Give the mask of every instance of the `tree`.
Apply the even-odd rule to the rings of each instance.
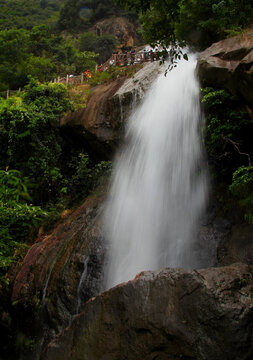
[[[20,170],[24,176],[29,177],[33,183],[37,183],[36,195],[33,196],[36,202],[43,203],[59,191],[59,181],[61,178],[61,174],[59,170],[59,160],[61,156],[61,138],[59,134],[60,129],[56,125],[60,117],[67,111],[72,109],[72,104],[68,96],[66,87],[62,84],[53,83],[51,84],[41,84],[32,79],[21,97],[15,97],[0,101],[0,141],[1,145],[0,150],[0,170],[8,166],[12,169]]]
[[[128,17],[132,20],[136,20],[136,14],[133,10],[132,12],[126,11],[121,7],[115,4],[114,0],[67,0],[60,12],[60,17],[58,22],[58,26],[60,30],[66,30],[70,32],[78,32],[89,29],[93,24],[101,19],[112,16],[124,16]]]
[[[35,26],[32,30],[14,29],[0,31],[0,91],[8,89],[14,90],[24,86],[28,83],[29,75],[42,82],[51,80],[55,77],[72,73],[80,73],[87,65],[90,69],[95,68],[96,63],[94,59],[96,55],[87,51],[81,52],[75,47],[72,39],[65,39],[61,36],[53,34],[46,25]]]
[[[103,36],[98,36],[92,32],[88,32],[81,35],[80,36],[78,42],[78,47],[80,51],[92,51],[99,54],[98,60],[99,64],[104,62],[110,57],[113,50],[116,47],[117,43],[116,39],[111,35],[107,34],[101,35]]]
[[[57,21],[59,13],[63,0],[55,0],[51,1],[47,0],[1,0],[0,23],[0,30],[15,28],[31,29],[34,26],[42,24],[46,24],[50,26],[54,26]]]
[[[16,89],[18,81],[16,76],[18,64],[26,60],[28,56],[28,52],[29,36],[26,30],[20,29],[21,30],[13,29],[9,30],[0,31],[0,90],[4,90],[9,87],[9,88]],[[22,44],[22,46],[19,45]]]
[[[84,5],[85,1],[81,0],[67,0],[64,6],[61,10],[60,12],[60,16],[58,22],[58,26],[60,30],[76,31],[77,29],[80,30],[78,31],[87,29],[90,25],[89,20],[89,18],[83,19],[81,18],[80,13],[80,12]]]
[[[229,33],[237,31],[251,23],[253,15],[253,9],[251,0],[238,1],[236,0],[159,0],[114,0],[119,4],[126,7],[134,9],[140,13],[143,24],[143,33],[145,40],[152,44],[160,43],[165,47],[176,41],[185,41],[189,44],[198,48],[202,48],[208,46],[213,42],[225,37]]]

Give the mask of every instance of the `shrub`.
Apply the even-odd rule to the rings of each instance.
[[[253,225],[253,166],[242,166],[236,170],[233,174],[232,180],[232,184],[230,185],[229,189],[232,193],[239,201],[239,203],[244,212],[244,219]]]
[[[252,122],[245,107],[243,107],[238,99],[223,89],[216,89],[209,87],[202,89],[202,101],[205,105],[207,114],[206,119],[207,124],[205,141],[212,165],[214,165],[216,169],[215,174],[218,179],[225,182],[230,183],[233,172],[244,163],[248,163],[248,158],[244,155],[242,155],[238,149],[245,153],[249,153],[251,148],[251,141],[248,134],[252,131]]]
[[[72,167],[74,172],[67,184],[67,192],[71,198],[71,202],[75,202],[80,196],[84,197],[98,186],[100,181],[102,177],[108,176],[111,170],[111,166],[112,166],[110,161],[103,161],[97,164],[94,164],[86,153],[80,153],[77,158],[72,159]]]
[[[47,214],[47,213],[37,206],[25,203],[32,200],[28,192],[28,188],[32,186],[27,178],[23,178],[20,171],[6,169],[6,171],[2,170],[0,172],[0,272],[1,280],[4,280],[3,275],[12,263],[18,260],[23,254],[27,247],[25,244],[31,237],[32,233],[39,225]]]
[[[205,140],[209,157],[213,179],[217,181],[224,192],[229,189],[232,196],[230,199],[238,207],[242,210],[245,220],[253,223],[253,167],[250,165],[251,159],[252,142],[251,137],[253,124],[249,115],[238,99],[222,89],[208,88],[202,89],[203,96],[202,101],[205,105],[207,114],[206,119],[207,124]],[[224,202],[229,200],[222,197]]]
[[[0,126],[1,130],[0,137],[1,144],[0,153],[0,168],[5,168],[6,165],[21,171],[23,175],[27,177],[37,184],[37,188],[31,191],[34,201],[42,204],[48,201],[50,197],[56,196],[60,189],[60,181],[62,177],[60,166],[62,141],[59,131],[59,126],[57,126],[59,119],[65,112],[73,108],[73,104],[69,98],[66,87],[62,84],[40,84],[32,79],[21,97],[13,98],[0,101]]]

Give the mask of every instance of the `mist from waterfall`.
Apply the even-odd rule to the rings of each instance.
[[[125,144],[116,157],[109,196],[105,206],[104,223],[104,229],[108,245],[108,255],[106,271],[106,288],[131,279],[139,272],[145,270],[153,270],[163,267],[172,267],[195,268],[199,266],[199,258],[196,243],[199,220],[205,209],[207,193],[207,177],[203,157],[203,151],[200,136],[202,117],[199,96],[199,84],[195,77],[196,58],[192,55],[188,61],[183,60],[166,77],[162,73],[153,84],[140,105],[132,113],[128,121]]]

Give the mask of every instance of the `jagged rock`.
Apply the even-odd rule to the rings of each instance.
[[[253,26],[250,29],[238,36],[226,39],[219,42],[215,43],[199,55],[197,69],[198,75],[202,83],[207,86],[212,86],[224,88],[228,90],[233,94],[237,95],[243,99],[248,105],[252,106],[253,100]]]
[[[92,31],[94,31],[97,35],[102,36],[100,35],[108,34],[112,35],[118,40],[120,44],[124,44],[126,46],[134,46],[139,41],[139,37],[137,34],[136,30],[136,26],[126,18],[124,17],[114,17],[113,19],[111,18],[104,19],[99,21],[93,26]]]
[[[82,313],[76,317],[71,325],[48,346],[41,358],[43,360],[124,360],[149,360],[153,359],[162,360],[190,359],[195,360],[251,360],[253,352],[253,267],[238,263],[227,267],[213,268],[195,271],[185,271],[181,269],[163,269],[158,271],[140,273],[134,280],[117,286],[89,300],[84,307]]]
[[[97,158],[107,159],[111,158],[123,137],[125,121],[132,108],[133,102],[143,97],[144,93],[148,90],[154,80],[160,72],[164,71],[164,67],[159,65],[159,62],[145,63],[143,67],[131,78],[121,77],[109,83],[99,85],[95,87],[85,109],[80,110],[69,114],[61,119],[60,126],[76,130],[83,138],[86,143],[90,153],[97,154]]]

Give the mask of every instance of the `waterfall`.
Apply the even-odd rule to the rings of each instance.
[[[199,84],[195,77],[196,57],[192,55],[188,61],[182,60],[174,70],[167,73],[166,78],[163,73],[157,78],[137,109],[132,112],[127,125],[125,144],[116,157],[109,196],[105,206],[104,223],[104,229],[108,245],[108,258],[106,272],[106,288],[110,287],[133,278],[139,272],[145,270],[153,270],[163,267],[179,267],[190,268],[199,267],[198,250],[196,244],[198,224],[201,216],[205,210],[207,187],[207,178],[203,159],[200,135],[202,117],[199,98]]]

